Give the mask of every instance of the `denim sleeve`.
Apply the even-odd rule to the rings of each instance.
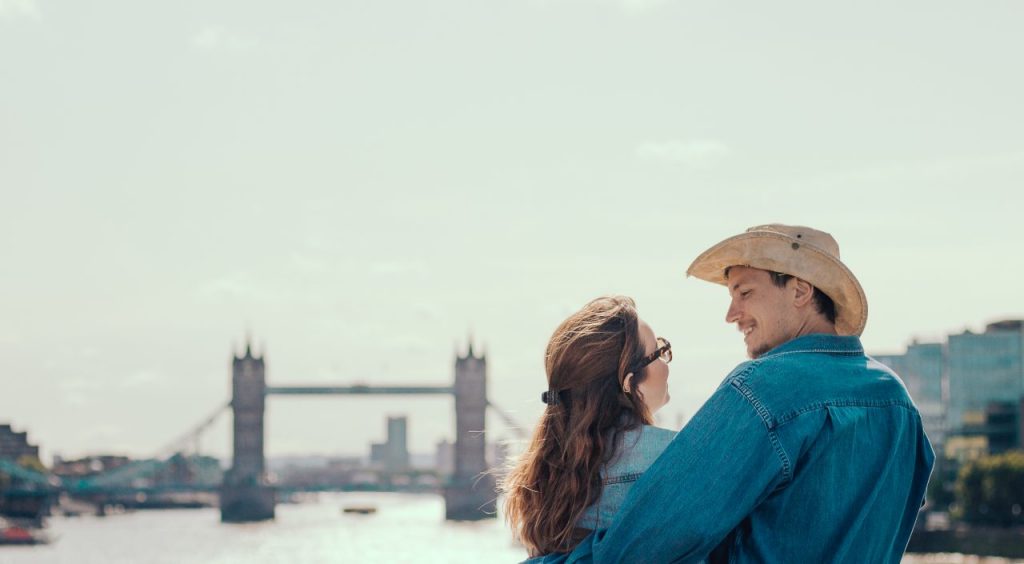
[[[712,396],[633,487],[609,528],[589,535],[570,556],[567,562],[700,562],[771,492],[788,480],[789,466],[786,455],[756,402],[727,381]]]

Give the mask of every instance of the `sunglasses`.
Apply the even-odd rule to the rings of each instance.
[[[658,346],[656,350],[642,358],[640,362],[631,369],[631,372],[637,372],[653,362],[659,358],[667,364],[671,362],[673,357],[671,348],[671,344],[666,338],[658,337],[656,341]]]

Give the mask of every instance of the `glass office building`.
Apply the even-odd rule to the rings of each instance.
[[[911,397],[919,409],[926,432],[933,445],[939,446],[944,443],[947,429],[945,407],[946,392],[944,388],[945,348],[942,343],[919,343],[915,341],[907,347],[906,353],[901,355],[875,355],[874,358],[893,369],[904,382]]]
[[[950,429],[958,429],[984,424],[986,413],[993,411],[992,404],[1008,405],[1017,412],[1024,392],[1024,333],[1021,320],[989,324],[984,333],[976,334],[969,331],[949,337],[948,350],[948,362],[949,402],[947,412],[947,423]]]
[[[926,431],[939,452],[948,437],[983,437],[992,452],[1021,447],[1024,434],[1021,413],[1024,402],[1024,320],[1010,320],[989,324],[983,333],[966,332],[949,336],[947,343],[911,343],[903,355],[875,355],[875,359],[891,367],[904,381],[922,416]]]

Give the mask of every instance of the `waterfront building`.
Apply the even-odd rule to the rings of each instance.
[[[1024,321],[1013,320],[989,324],[984,333],[973,333],[969,331],[949,337],[948,356],[949,402],[947,412],[947,425],[950,430],[960,430],[985,423],[987,409],[994,403],[1011,404],[1011,411],[1019,411],[1020,401],[1024,394]],[[1017,437],[1015,442],[1018,447],[1021,439]]]
[[[27,457],[35,460],[39,460],[39,447],[30,443],[27,437],[27,432],[15,432],[10,424],[0,424],[0,458],[4,458],[17,461]]]
[[[958,468],[966,463],[988,455],[988,443],[985,437],[980,436],[962,435],[958,434],[950,437],[945,444],[943,450],[936,452],[941,452],[945,459],[955,462],[954,468]],[[955,472],[951,478],[950,482],[955,481],[956,477]]]
[[[371,465],[378,467],[390,472],[402,472],[409,469],[409,454],[407,442],[407,416],[387,417],[387,442],[371,444]]]
[[[491,442],[487,444],[487,451],[488,464],[497,477],[504,477],[506,473],[511,456],[511,447],[509,443],[505,441],[499,441],[495,442]]]
[[[1008,450],[1019,448],[1021,444],[1018,435],[1019,404],[1013,402],[990,402],[980,414],[980,418],[975,421],[965,421],[959,431],[962,435],[979,437],[983,438],[989,454],[1000,454]]]
[[[387,417],[387,439],[389,463],[390,468],[395,471],[403,471],[409,469],[409,454],[407,440],[407,417],[403,416],[399,417]]]
[[[446,478],[452,475],[454,471],[454,465],[455,455],[454,444],[446,439],[442,439],[442,441],[437,444],[436,449],[435,461],[437,472],[442,478]]]
[[[133,461],[129,457],[118,455],[96,455],[67,461],[60,456],[54,456],[52,471],[55,475],[64,478],[86,478],[124,466]]]
[[[915,341],[908,345],[905,355],[875,355],[874,358],[893,369],[904,382],[921,415],[926,434],[938,450],[945,441],[946,429],[944,372],[945,368],[945,351],[942,343],[920,343]]]
[[[1022,447],[1024,440],[1024,320],[1008,320],[988,324],[984,333],[965,332],[949,336],[946,343],[912,343],[902,355],[874,355],[875,359],[889,366],[900,375],[921,413],[926,432],[938,452],[953,460],[965,460]]]

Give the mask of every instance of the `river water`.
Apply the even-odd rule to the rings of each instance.
[[[434,562],[445,563],[516,562],[525,558],[525,551],[514,544],[503,522],[495,520],[472,523],[444,522],[444,500],[438,495],[371,493],[326,494],[304,504],[278,504],[275,521],[251,524],[221,524],[218,509],[141,511],[104,517],[85,516],[72,518],[55,517],[48,521],[48,530],[58,539],[50,545],[28,547],[0,547],[0,563],[32,563],[121,564],[161,563],[188,564],[196,563],[237,564],[282,563]],[[348,505],[372,505],[379,509],[374,515],[343,514],[341,508]]]
[[[100,517],[50,518],[48,529],[57,539],[51,545],[28,547],[0,546],[0,564],[21,564],[67,563],[84,564],[199,563],[228,564],[297,563],[507,563],[523,561],[526,551],[513,542],[506,526],[500,519],[473,523],[445,522],[443,498],[435,495],[372,493],[324,494],[299,504],[279,504],[275,521],[252,524],[221,524],[218,509],[143,511]],[[1000,559],[981,559],[956,555],[908,556],[903,562],[917,564],[960,564],[1008,562]],[[373,505],[379,510],[371,515],[343,514],[341,508],[350,505]]]

